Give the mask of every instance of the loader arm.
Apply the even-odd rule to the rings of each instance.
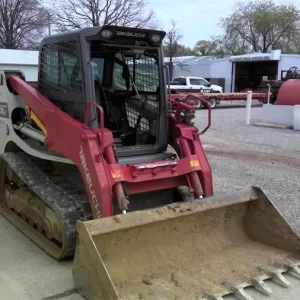
[[[104,128],[98,129],[92,129],[76,120],[64,112],[52,103],[35,89],[17,76],[11,76],[9,80],[12,87],[24,100],[28,107],[35,113],[45,126],[47,132],[46,147],[50,150],[57,151],[70,159],[76,164],[80,171],[87,191],[94,219],[95,218],[104,217],[112,215],[111,191],[108,170],[106,162],[103,158],[103,153],[100,152],[101,147],[112,150],[113,137],[110,131]]]
[[[121,165],[117,161],[113,148],[113,137],[111,131],[103,127],[103,116],[101,122],[101,128],[92,129],[85,124],[77,121],[57,107],[35,89],[16,76],[10,76],[10,83],[12,87],[24,100],[29,107],[45,126],[47,134],[46,141],[46,147],[50,150],[57,151],[73,161],[80,171],[85,184],[94,218],[107,217],[113,214],[112,209],[113,205],[112,200],[114,195],[121,211],[128,209],[128,202],[124,190],[124,184],[127,193],[131,195],[156,190],[170,189],[186,185],[196,198],[212,196],[213,192],[212,187],[211,170],[199,138],[198,128],[184,124],[176,117],[176,112],[171,114],[169,121],[171,140],[179,142],[180,148],[180,160],[165,160],[145,163]],[[87,116],[91,105],[95,105],[101,111],[101,106],[91,101],[86,110]]]

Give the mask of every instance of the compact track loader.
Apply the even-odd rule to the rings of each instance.
[[[164,64],[162,46],[165,32],[113,26],[103,26],[83,29],[47,37],[43,40],[40,48],[38,81],[36,85],[27,84],[23,72],[11,71],[0,71],[0,114],[1,190],[0,205],[1,213],[43,250],[57,260],[74,257],[73,279],[77,289],[86,299],[151,299],[245,299],[300,299],[299,238],[263,192],[255,186],[243,191],[214,196],[211,169],[199,137],[210,127],[210,107],[207,102],[209,117],[207,126],[202,132],[193,125],[195,96],[189,95],[182,101],[170,101],[168,69]]]

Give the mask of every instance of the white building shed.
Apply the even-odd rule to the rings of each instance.
[[[25,75],[26,81],[38,81],[38,58],[39,52],[37,51],[18,50],[10,49],[0,49],[0,69],[5,70],[19,70],[23,71]]]

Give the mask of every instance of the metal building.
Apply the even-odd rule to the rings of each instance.
[[[179,57],[173,58],[174,62],[173,77],[180,76],[193,76],[202,77],[208,80],[213,84],[217,84],[223,86],[224,92],[237,92],[245,88],[256,88],[264,77],[268,77],[268,79],[281,79],[289,68],[295,66],[300,69],[300,55],[294,54],[281,54],[281,50],[274,50],[269,53],[254,53],[237,56],[230,56],[222,58],[207,56],[199,57],[195,56]],[[169,58],[165,57],[165,62],[169,63]]]
[[[0,49],[0,69],[5,70],[20,70],[24,72],[26,80],[30,82],[37,81],[38,77],[38,58],[39,52],[37,51],[18,50],[10,49]]]

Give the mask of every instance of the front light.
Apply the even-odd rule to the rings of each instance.
[[[106,30],[102,30],[100,34],[103,38],[110,38],[112,36],[112,32],[110,30],[104,29]]]
[[[157,43],[161,41],[161,39],[160,35],[156,34],[154,34],[154,36],[153,34],[151,38],[153,42]]]

